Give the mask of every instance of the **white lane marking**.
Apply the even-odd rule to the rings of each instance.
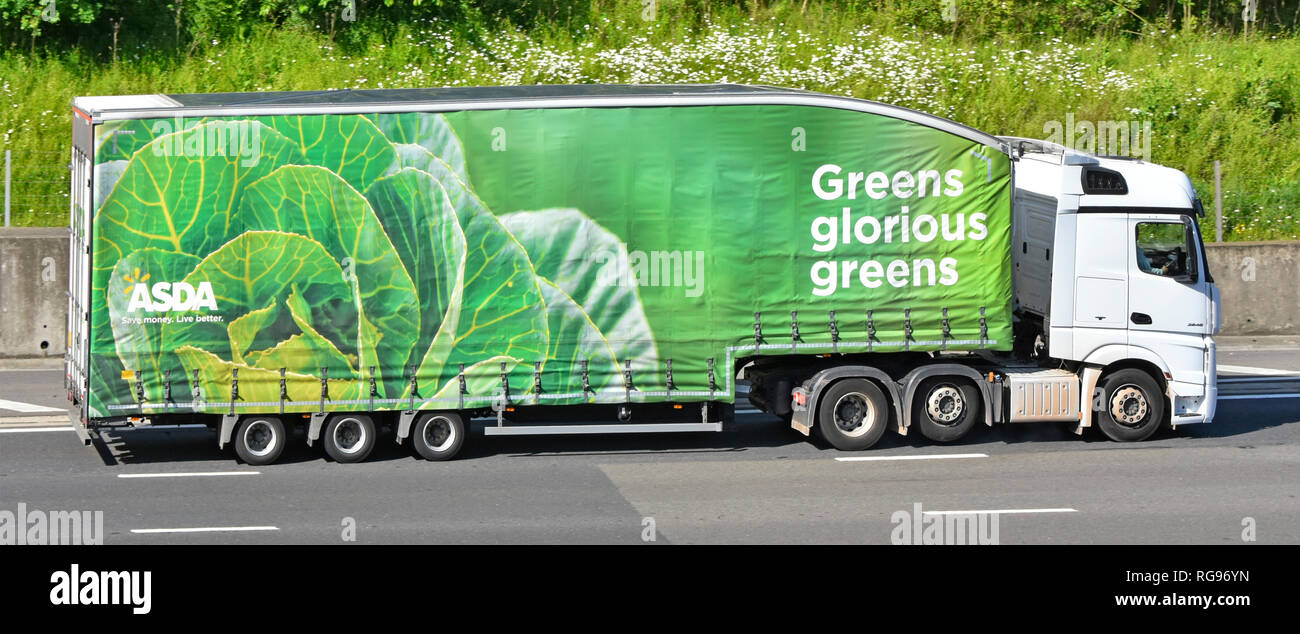
[[[4,416],[0,417],[0,427],[11,426],[22,426],[20,425],[35,426],[44,423],[52,425],[61,424],[68,424],[71,420],[70,413],[66,412],[62,415],[10,416]]]
[[[118,474],[117,478],[158,478],[181,477],[211,477],[226,476],[257,475],[261,473],[260,471],[231,471],[227,472],[190,472],[168,473],[147,473],[125,474]]]
[[[0,433],[21,433],[44,432],[73,431],[71,426],[62,426],[60,427],[27,427],[5,428],[0,428]]]
[[[65,413],[66,409],[54,408],[16,401],[0,399],[0,409],[8,410],[23,413],[47,413],[54,412]]]
[[[1038,509],[999,509],[977,510],[939,511],[923,511],[922,515],[953,515],[976,514],[1021,514],[1044,513],[1068,513],[1079,512],[1075,509],[1071,508],[1042,508]]]
[[[1291,398],[1300,398],[1300,393],[1285,393],[1281,394],[1267,394],[1245,395],[1239,395],[1219,396],[1218,400],[1260,399]]]
[[[1289,376],[1221,376],[1217,377],[1217,383],[1239,383],[1268,382],[1273,381],[1283,383],[1291,383],[1300,380],[1300,375]]]
[[[1300,372],[1295,371],[1245,366],[1219,364],[1216,369],[1221,372],[1230,372],[1240,374],[1263,375],[1269,375],[1283,377],[1287,377],[1300,376]]]
[[[204,527],[182,528],[131,529],[130,533],[141,534],[180,533],[221,532],[264,531],[278,531],[280,528],[273,526],[247,526],[243,527]]]
[[[1227,346],[1218,346],[1216,350],[1220,353],[1263,352],[1261,351],[1300,351],[1300,347],[1283,345],[1271,346],[1267,345],[1261,346],[1249,346],[1229,345]]]
[[[982,453],[965,453],[963,454],[945,454],[923,455],[884,456],[860,457],[836,457],[835,461],[846,462],[888,461],[909,460],[950,459],[983,458],[987,458],[989,455]]]

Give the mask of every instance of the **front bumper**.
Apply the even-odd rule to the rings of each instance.
[[[1208,423],[1212,421],[1216,412],[1218,392],[1217,381],[1217,351],[1212,338],[1205,337],[1204,363],[1201,375],[1203,383],[1196,383],[1173,380],[1168,385],[1171,424],[1175,426],[1183,424]]]

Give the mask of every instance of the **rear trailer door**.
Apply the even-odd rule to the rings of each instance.
[[[84,422],[87,417],[89,338],[88,328],[90,275],[89,258],[90,230],[90,212],[92,203],[93,145],[92,123],[84,114],[74,110],[73,125],[73,144],[69,166],[71,170],[68,297],[66,354],[65,359],[65,383],[70,401],[80,405],[80,419]]]

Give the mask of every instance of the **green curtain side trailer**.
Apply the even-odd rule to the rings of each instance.
[[[764,87],[701,86],[559,86],[90,97],[74,100],[72,251],[67,376],[83,437],[103,426],[205,421],[249,463],[273,462],[296,424],[340,462],[363,460],[376,440],[375,425],[391,425],[427,459],[449,459],[462,446],[468,418],[488,416],[487,434],[721,430],[733,417],[740,376],[751,379],[750,400],[806,433],[819,425],[807,399],[813,382],[841,385],[826,438],[842,449],[868,448],[888,425],[907,431],[911,372],[942,365],[965,417],[995,420],[1001,397],[986,365],[1013,348],[1012,154],[1009,142],[932,115],[866,101]]]

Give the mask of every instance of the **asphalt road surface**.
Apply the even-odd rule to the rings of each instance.
[[[445,463],[424,463],[384,436],[367,463],[333,464],[298,438],[275,466],[249,467],[216,447],[214,433],[202,428],[149,428],[106,433],[94,447],[83,447],[69,428],[53,423],[64,407],[61,371],[0,362],[0,509],[103,511],[106,543],[343,543],[352,526],[358,543],[643,543],[652,532],[656,543],[890,543],[897,512],[998,511],[998,539],[1002,543],[1243,543],[1243,522],[1252,526],[1258,543],[1300,543],[1300,397],[1300,376],[1300,346],[1244,344],[1220,350],[1221,400],[1215,423],[1164,430],[1142,444],[1112,443],[1092,429],[1081,438],[1054,423],[979,427],[960,443],[934,446],[919,435],[887,434],[873,450],[848,454],[804,438],[763,413],[740,413],[735,431],[709,434],[484,438],[477,423],[459,459]]]

